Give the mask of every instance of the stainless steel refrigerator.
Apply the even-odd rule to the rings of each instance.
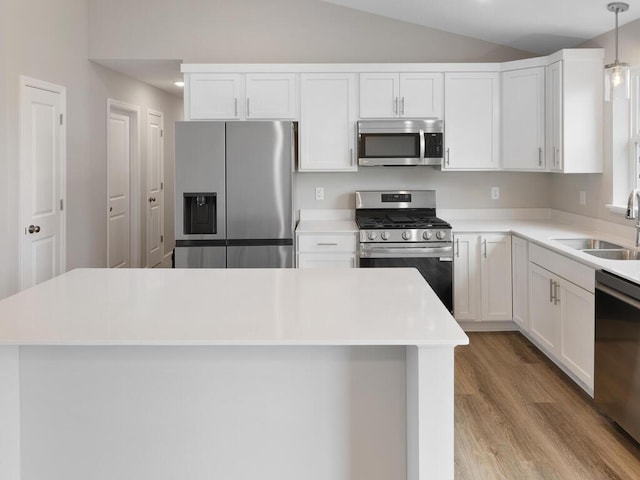
[[[195,122],[176,122],[175,190],[175,203],[176,247],[174,253],[174,267],[179,268],[273,268],[293,266],[293,227],[292,185],[295,143],[295,123],[281,121],[269,122],[242,121],[234,122],[199,121]]]

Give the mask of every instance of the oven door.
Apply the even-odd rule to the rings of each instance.
[[[453,247],[450,243],[408,246],[407,244],[372,244],[360,243],[360,260],[359,264],[361,268],[400,267],[412,267],[417,269],[425,279],[449,311],[452,312],[453,306],[452,290],[453,278]]]

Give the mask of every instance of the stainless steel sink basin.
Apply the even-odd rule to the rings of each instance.
[[[573,239],[553,239],[556,241],[570,248],[573,248],[579,250],[591,250],[614,249],[626,249],[622,246],[617,244],[602,240],[593,238],[575,238]]]
[[[628,249],[622,248],[618,249],[612,249],[608,250],[604,249],[582,249],[583,252],[597,257],[605,259],[618,260],[640,260],[640,252]]]

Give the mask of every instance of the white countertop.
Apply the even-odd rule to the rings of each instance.
[[[468,343],[468,338],[417,271],[412,269],[220,269],[77,269],[0,301],[0,345],[297,345],[391,345],[454,346]]]
[[[634,282],[640,283],[640,260],[612,260],[602,259],[563,245],[554,239],[585,238],[594,238],[611,241],[627,248],[636,249],[631,238],[623,238],[601,230],[573,225],[557,223],[546,220],[542,221],[494,220],[455,220],[451,222],[454,233],[489,232],[501,232],[515,234],[591,267],[595,269],[603,269]]]
[[[296,227],[296,232],[299,233],[357,233],[359,230],[354,220],[301,220]]]

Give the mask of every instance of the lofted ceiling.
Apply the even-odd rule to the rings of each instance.
[[[585,41],[615,29],[615,15],[607,10],[608,0],[322,0],[330,3],[374,14],[491,42],[542,55],[546,55],[561,49],[574,47]],[[619,26],[640,18],[640,2],[636,0],[626,0],[630,7],[628,11],[619,14]]]

